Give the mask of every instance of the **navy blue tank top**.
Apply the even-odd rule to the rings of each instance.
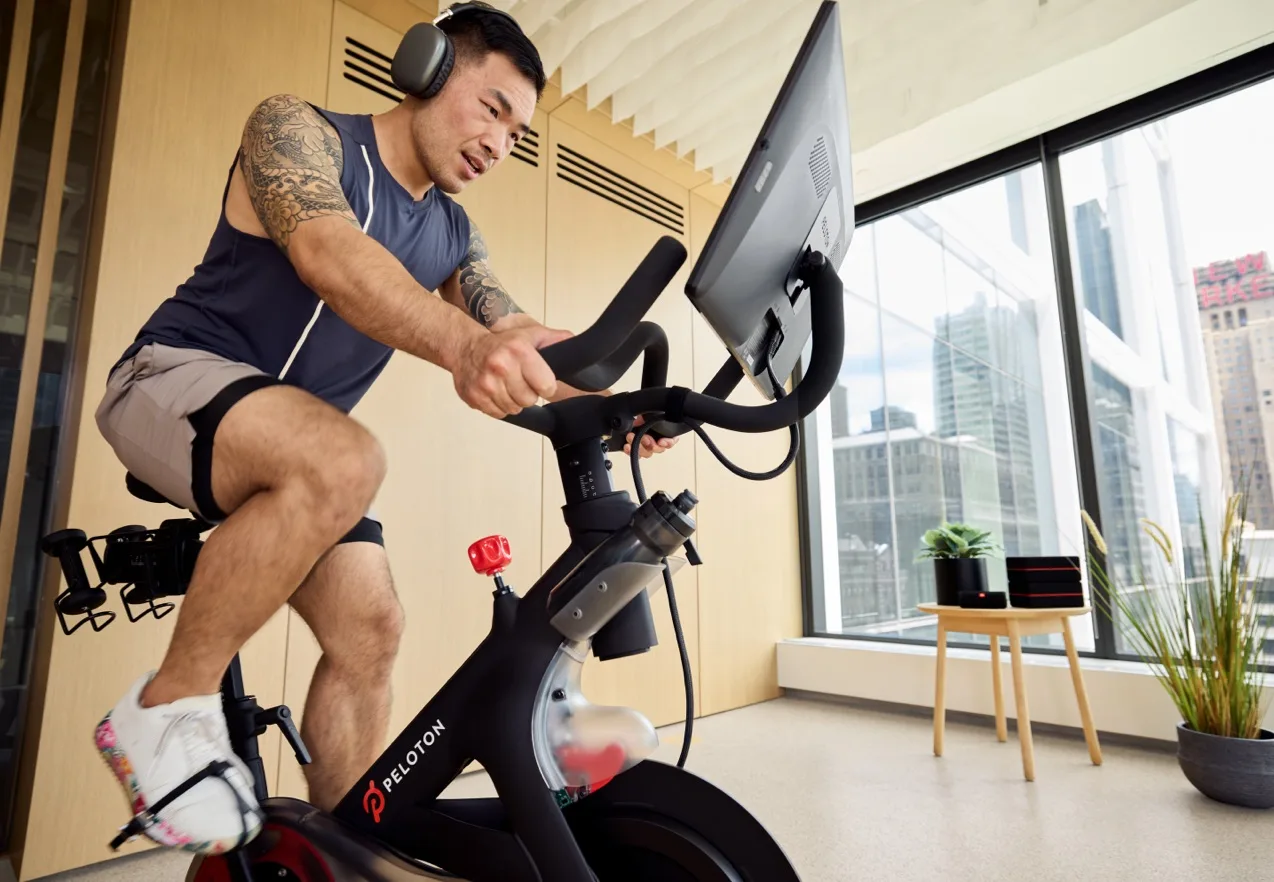
[[[120,359],[120,364],[150,342],[204,350],[252,366],[303,389],[349,413],[386,366],[393,350],[350,326],[323,303],[299,277],[291,263],[272,240],[244,233],[231,226],[226,219],[224,193],[221,213],[205,255],[191,277],[157,308]],[[470,226],[463,208],[435,186],[417,201],[389,174],[380,157],[370,116],[340,114],[315,108],[339,131],[344,153],[341,187],[364,232],[383,245],[425,289],[435,290],[455,271],[467,254]]]

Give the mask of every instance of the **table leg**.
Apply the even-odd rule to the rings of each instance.
[[[946,629],[939,621],[937,639],[937,656],[935,686],[934,725],[934,750],[935,756],[942,756],[944,744],[945,710]]]
[[[1096,765],[1102,765],[1102,755],[1085,687],[1077,653],[1072,634],[1069,616],[1062,618],[1064,640],[1086,741],[1092,762]]]
[[[1009,619],[1008,625],[1010,649],[1012,662],[1017,720],[1025,776],[1028,781],[1035,781],[1033,746],[1021,653],[1021,642],[1018,622]]]
[[[994,695],[994,704],[996,720],[996,733],[999,742],[1007,742],[1007,732],[1006,717],[1003,698],[1002,669],[998,635],[990,635],[991,660]]]

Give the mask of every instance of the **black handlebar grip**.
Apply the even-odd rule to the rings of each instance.
[[[666,335],[662,328],[654,322],[639,322],[620,347],[596,364],[577,372],[570,377],[570,384],[583,391],[596,392],[609,389],[639,357],[645,354],[642,378],[642,389],[665,385],[669,356],[669,347]]]
[[[600,391],[602,387],[587,390],[590,378],[577,376],[588,368],[604,362],[623,345],[633,330],[680,269],[687,256],[685,247],[675,238],[664,236],[659,239],[595,322],[587,329],[576,336],[540,350],[540,354],[560,380],[585,391]]]

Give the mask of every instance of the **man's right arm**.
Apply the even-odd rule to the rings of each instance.
[[[331,124],[300,98],[280,94],[258,104],[242,132],[241,168],[253,208],[265,231],[289,259],[300,277],[333,311],[353,327],[384,344],[437,364],[453,374],[458,394],[471,406],[498,418],[534,402],[534,393],[548,397],[555,387],[552,374],[534,349],[539,342],[533,334],[494,335],[451,305],[429,294],[388,250],[364,233],[339,184],[343,159],[340,137]]]

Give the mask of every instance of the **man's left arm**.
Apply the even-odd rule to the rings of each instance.
[[[467,312],[477,321],[492,330],[535,322],[514,301],[490,269],[488,247],[478,227],[471,223],[468,251],[460,266],[441,287],[440,292],[444,299]]]
[[[501,330],[512,327],[541,324],[519,307],[491,270],[489,263],[489,250],[479,228],[471,222],[469,248],[460,266],[438,289],[443,299],[468,313],[471,317],[491,330]],[[670,448],[677,439],[662,439],[657,442],[647,436],[643,438],[643,455]],[[559,381],[553,401],[589,394]]]

